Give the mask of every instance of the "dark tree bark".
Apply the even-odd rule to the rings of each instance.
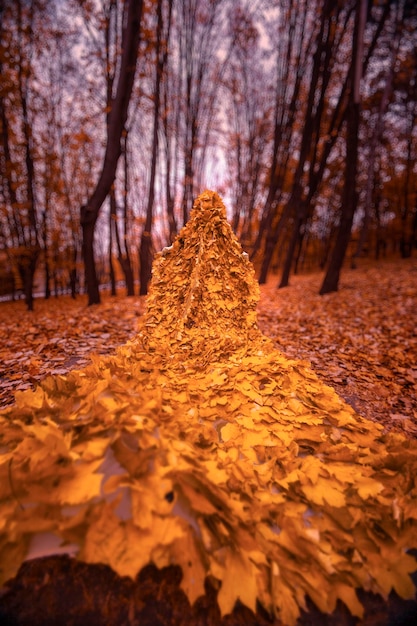
[[[25,299],[28,310],[33,310],[34,301],[33,297],[34,277],[40,252],[40,245],[38,231],[37,212],[35,190],[35,171],[33,158],[32,133],[29,117],[27,97],[28,87],[27,83],[28,77],[22,64],[22,58],[20,58],[18,73],[18,86],[20,98],[22,121],[22,127],[24,139],[25,168],[26,172],[26,194],[28,206],[29,228],[29,233],[26,239],[26,248],[23,257],[19,263],[19,270],[24,287]],[[24,26],[22,22],[22,16],[23,10],[21,2],[17,2],[19,31],[23,32]],[[33,10],[33,5],[30,9],[29,25],[28,34],[31,40],[33,34],[32,30]]]
[[[178,166],[180,159],[179,155],[180,149],[180,118],[181,110],[178,102],[173,107],[174,94],[176,94],[175,80],[173,80],[173,69],[169,62],[173,55],[168,53],[166,64],[166,72],[161,83],[161,96],[163,112],[160,129],[162,137],[163,147],[165,158],[165,172],[164,183],[168,224],[169,228],[169,239],[172,244],[178,231],[177,222],[175,214],[175,193],[179,176],[179,170]],[[171,40],[173,3],[168,1],[167,27],[165,35],[165,44],[169,49]],[[175,60],[172,67],[176,67]]]
[[[404,15],[404,4],[398,3],[396,10],[396,23],[394,36],[392,37],[390,63],[384,76],[385,85],[381,95],[369,142],[369,151],[367,159],[367,171],[364,206],[364,215],[360,234],[357,247],[352,257],[351,264],[352,269],[356,267],[356,261],[361,255],[369,236],[369,231],[371,220],[371,212],[372,198],[375,187],[376,167],[377,149],[380,144],[384,129],[385,115],[387,111],[393,89],[393,85],[395,70],[401,38],[401,31]]]
[[[294,217],[293,225],[279,288],[288,286],[290,273],[295,252],[302,239],[302,228],[306,223],[312,208],[313,198],[321,181],[329,155],[339,133],[340,127],[336,130],[337,122],[344,99],[345,89],[342,88],[338,102],[328,124],[327,133],[329,139],[321,152],[319,148],[319,143],[326,106],[327,90],[330,82],[331,74],[332,57],[337,56],[338,42],[334,25],[338,23],[340,8],[331,0],[324,0],[320,21],[320,28],[317,34],[312,71],[301,143],[300,154],[294,179],[294,183],[289,202],[290,212]],[[309,172],[309,180],[307,197],[303,190],[304,173],[307,165]]]
[[[285,186],[285,180],[290,168],[290,146],[293,141],[297,123],[297,113],[303,85],[303,79],[314,40],[314,33],[307,22],[307,14],[299,9],[296,2],[290,2],[283,26],[282,41],[286,42],[284,48],[278,47],[276,59],[277,76],[275,90],[275,97],[273,119],[273,146],[271,164],[269,168],[267,197],[264,205],[258,234],[251,255],[252,259],[257,255],[264,239],[264,249],[260,281],[265,283],[274,252],[284,226],[291,213],[284,207],[282,214],[278,217],[278,211],[282,204],[280,197]]]
[[[407,144],[407,155],[405,163],[405,182],[403,190],[401,194],[401,209],[400,213],[401,221],[400,248],[400,253],[402,258],[409,258],[417,245],[417,203],[415,199],[415,191],[413,195],[413,183],[414,179],[413,170],[413,166],[415,169],[415,157],[413,154],[413,128],[415,128],[417,121],[417,66],[415,65],[413,69],[412,79],[410,85],[407,96],[408,121]]]
[[[127,203],[128,193],[128,175],[127,152],[127,145],[126,141],[127,137],[125,135],[123,144],[124,168],[124,188],[123,227],[123,246],[121,240],[115,195],[112,188],[111,201],[111,231],[115,236],[117,251],[117,259],[124,276],[127,296],[134,296],[134,277],[128,245],[127,239],[128,223],[128,207]]]
[[[179,64],[182,90],[179,94],[183,101],[184,110],[182,115],[183,127],[181,132],[183,136],[184,176],[182,205],[183,209],[182,215],[184,224],[188,221],[198,186],[202,184],[204,177],[203,169],[211,131],[215,117],[215,108],[218,95],[218,87],[221,83],[230,55],[230,47],[225,52],[222,61],[214,72],[217,52],[223,42],[220,20],[222,16],[222,0],[212,0],[208,3],[204,0],[182,0],[179,4],[180,50]]]
[[[228,149],[225,153],[227,170],[234,173],[230,176],[229,189],[231,204],[234,208],[231,222],[233,230],[238,236],[243,247],[249,250],[253,243],[253,234],[256,227],[257,209],[263,200],[264,190],[263,174],[265,167],[265,155],[268,151],[272,122],[272,113],[266,93],[270,92],[262,66],[262,55],[260,43],[260,34],[257,27],[257,15],[253,9],[237,7],[236,11],[230,14],[229,35],[233,43],[230,62],[225,81],[226,87],[230,95],[231,102],[226,114],[229,121],[227,136]]]
[[[363,48],[364,32],[367,15],[367,0],[356,0],[355,24],[352,45],[352,55],[349,79],[349,94],[346,112],[346,157],[345,180],[342,202],[340,221],[335,241],[330,256],[329,265],[319,292],[322,295],[333,291],[337,291],[339,282],[340,274],[350,239],[353,222],[358,196],[356,188],[356,180],[359,142],[360,108],[360,84],[361,78],[365,73],[374,50],[390,11],[391,3],[387,2],[383,9],[365,58]]]
[[[417,209],[415,205],[411,207],[410,194],[410,189],[411,185],[413,161],[412,154],[412,138],[411,133],[407,142],[407,155],[405,177],[405,181],[401,213],[400,253],[402,258],[409,258],[412,256],[412,252],[416,245]]]
[[[329,265],[319,292],[322,295],[338,290],[340,273],[350,239],[354,215],[357,203],[357,192],[356,188],[360,116],[360,83],[362,75],[363,55],[363,39],[367,5],[366,0],[357,0],[356,6],[355,21],[352,44],[352,58],[350,72],[350,90],[346,116],[346,157],[345,180],[342,202],[340,221],[336,239],[331,255]]]
[[[41,250],[38,231],[38,216],[36,204],[34,154],[28,100],[31,71],[24,49],[25,45],[32,51],[33,35],[33,4],[26,11],[20,0],[16,4],[17,48],[11,52],[17,73],[16,90],[14,96],[14,113],[19,119],[21,138],[21,157],[12,157],[13,133],[10,129],[6,106],[5,91],[0,92],[0,128],[4,168],[2,178],[12,209],[9,225],[9,240],[7,246],[15,249],[15,263],[21,279],[27,308],[33,310],[34,301],[33,294],[34,275]],[[18,185],[24,193],[19,197],[16,191]],[[18,167],[16,161],[21,158],[21,168]],[[0,61],[0,74],[1,74],[3,57]],[[3,25],[0,20],[0,36]],[[22,202],[26,209],[22,212]],[[4,7],[0,6],[0,15]]]
[[[155,198],[155,185],[157,162],[159,143],[158,137],[159,131],[160,111],[161,95],[161,81],[167,57],[167,49],[162,49],[162,35],[163,23],[162,0],[158,0],[157,5],[157,17],[155,51],[156,61],[156,66],[154,90],[154,104],[153,127],[152,150],[148,199],[145,223],[141,238],[139,251],[140,273],[140,295],[146,295],[148,291],[148,284],[151,278],[151,273],[153,256],[152,251],[152,232],[153,213]]]
[[[267,276],[272,259],[277,243],[291,213],[291,205],[287,204],[284,208],[275,228],[269,228],[267,232],[263,257],[259,279],[259,284],[263,284],[267,281]]]
[[[71,250],[71,256],[69,277],[71,294],[71,299],[76,299],[77,293],[77,264],[78,250],[75,241]]]
[[[121,138],[127,120],[129,103],[133,87],[135,75],[140,37],[140,29],[143,4],[143,0],[127,0],[124,9],[124,26],[121,45],[122,49],[115,96],[111,99],[111,109],[108,116],[107,140],[102,170],[95,188],[86,205],[82,206],[80,212],[80,218],[83,235],[83,252],[85,271],[85,278],[89,305],[100,303],[99,285],[96,271],[94,251],[94,237],[95,227],[101,207],[110,190],[115,178],[117,165],[121,152]]]
[[[116,206],[115,191],[114,184],[111,188],[109,197],[110,201],[109,226],[109,268],[111,291],[111,296],[116,296],[116,280],[114,267],[113,260],[113,231],[117,229],[117,225],[116,221],[117,219]]]
[[[123,226],[123,250],[122,248],[118,226],[116,221],[116,239],[118,250],[118,260],[124,274],[126,287],[127,296],[134,296],[134,276],[129,249],[128,240],[129,206],[128,202],[129,194],[129,177],[128,154],[128,134],[126,131],[123,138],[123,154],[124,176],[124,187]]]

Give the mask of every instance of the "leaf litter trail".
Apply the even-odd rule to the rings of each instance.
[[[181,585],[191,603],[204,594],[206,575],[219,581],[218,602],[223,615],[230,613],[238,599],[255,612],[258,601],[285,624],[295,624],[309,597],[322,612],[332,612],[340,599],[356,617],[364,614],[357,588],[387,597],[392,588],[403,598],[413,598],[415,590],[410,577],[417,564],[407,550],[417,547],[417,442],[398,433],[384,433],[382,426],[361,417],[315,375],[306,362],[288,359],[257,329],[256,312],[259,290],[251,267],[226,221],[224,206],[216,193],[205,192],[197,201],[190,220],[173,245],[157,256],[146,313],[135,338],[110,357],[97,357],[89,367],[45,380],[35,391],[18,394],[16,405],[1,414],[0,510],[4,528],[0,537],[0,563],[3,582],[14,575],[22,559],[60,550],[60,541],[68,542],[63,549],[76,554],[81,561],[107,564],[122,576],[133,576],[151,561],[159,567],[177,563],[183,570]]]

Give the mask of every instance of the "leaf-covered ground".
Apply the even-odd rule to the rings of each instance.
[[[343,273],[339,292],[322,297],[318,293],[321,273],[293,277],[289,288],[276,290],[277,278],[273,277],[261,289],[261,299],[258,309],[258,320],[262,331],[273,339],[281,351],[288,357],[307,360],[322,380],[331,386],[362,415],[380,422],[387,428],[402,431],[412,436],[417,436],[417,258],[398,261],[383,261],[377,264],[363,262],[363,266],[355,270],[346,269]],[[134,336],[138,320],[145,308],[145,298],[127,298],[120,294],[116,299],[104,294],[102,306],[87,307],[84,295],[73,301],[68,297],[36,301],[35,313],[26,312],[23,301],[0,303],[0,407],[13,402],[13,393],[33,386],[48,374],[63,374],[75,367],[83,367],[90,362],[90,353],[108,354]]]
[[[7,585],[23,561],[66,552],[89,564],[107,564],[120,576],[134,577],[151,562],[158,568],[179,564],[183,575],[180,585],[191,605],[204,595],[207,577],[216,581],[221,616],[230,615],[238,599],[255,614],[259,605],[289,626],[296,624],[309,598],[322,613],[333,614],[341,601],[354,617],[366,617],[366,607],[359,594],[360,590],[380,595],[387,603],[392,588],[404,600],[413,600],[416,591],[409,575],[416,570],[415,559],[407,552],[417,546],[416,476],[417,468],[417,442],[399,433],[383,433],[383,426],[358,416],[326,383],[333,381],[311,371],[304,351],[312,344],[312,357],[320,350],[327,367],[340,385],[342,366],[331,359],[337,329],[346,326],[341,309],[367,342],[355,340],[355,332],[343,336],[338,349],[355,372],[354,355],[371,362],[378,377],[378,366],[389,372],[384,357],[394,352],[397,381],[382,413],[393,428],[413,434],[412,391],[413,372],[405,346],[411,345],[414,331],[408,315],[413,312],[412,264],[401,283],[405,298],[393,292],[383,272],[361,274],[373,288],[362,285],[359,298],[306,296],[312,279],[296,279],[291,290],[279,293],[267,284],[259,313],[273,339],[286,350],[287,357],[255,326],[259,289],[250,264],[227,223],[225,208],[217,193],[206,191],[197,199],[189,222],[172,245],[157,256],[146,310],[134,338],[108,357],[95,356],[89,366],[44,380],[35,392],[17,393],[15,406],[0,413],[1,429],[0,500],[4,531],[0,543],[0,579]],[[93,334],[109,339],[102,307],[98,311]],[[68,306],[63,313],[79,334],[87,331],[83,320],[70,315]],[[71,351],[61,363],[66,367],[82,366],[81,356]],[[290,320],[286,331],[301,351],[290,355],[282,327]],[[394,325],[401,330],[402,352],[387,331]],[[45,352],[47,343],[43,339],[31,355]],[[121,312],[113,306],[112,319],[122,320]],[[18,578],[8,594],[9,601],[20,583]],[[355,387],[351,402],[359,402]],[[327,319],[327,325],[320,328],[319,319]],[[350,292],[346,282],[340,294]],[[299,306],[290,299],[298,294]],[[308,339],[303,345],[297,333]],[[375,284],[381,290],[375,299]],[[405,321],[398,322],[399,309]]]
[[[127,298],[120,295],[114,299],[103,293],[103,303],[98,306],[87,307],[87,296],[79,296],[75,301],[67,296],[47,300],[41,299],[35,301],[35,312],[27,312],[23,301],[0,303],[0,335],[2,339],[0,346],[0,408],[13,402],[14,392],[31,388],[48,375],[62,375],[76,367],[80,369],[91,362],[90,353],[109,354],[135,334],[138,319],[144,311],[145,298]]]
[[[343,272],[339,292],[322,296],[318,295],[322,274],[294,277],[289,288],[277,291],[275,279],[263,287],[258,319],[263,332],[273,338],[279,348],[289,357],[307,359],[318,376],[334,388],[361,415],[380,422],[388,429],[404,431],[412,436],[417,436],[417,259],[376,263],[364,263],[364,267],[355,270],[347,269]]]

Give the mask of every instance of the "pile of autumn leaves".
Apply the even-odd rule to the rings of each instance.
[[[47,379],[35,390],[18,394],[15,405],[0,414],[0,577],[2,582],[13,576],[22,560],[61,546],[84,561],[107,563],[119,574],[133,576],[150,560],[160,567],[176,562],[183,570],[182,586],[191,602],[204,593],[204,578],[209,575],[221,582],[218,601],[223,614],[230,612],[238,598],[255,611],[257,599],[286,624],[294,625],[308,595],[323,612],[332,612],[340,598],[355,616],[364,612],[354,589],[362,588],[386,596],[393,587],[402,598],[415,595],[410,575],[417,563],[406,551],[417,546],[417,444],[397,434],[384,435],[381,427],[356,415],[331,389],[320,382],[305,362],[289,361],[259,331],[255,320],[258,289],[252,268],[228,225],[222,200],[212,191],[198,197],[190,220],[173,245],[157,256],[146,313],[137,337],[110,357],[96,357],[88,368]]]

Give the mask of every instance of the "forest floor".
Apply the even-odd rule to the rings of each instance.
[[[278,276],[272,276],[266,285],[261,286],[261,299],[258,309],[259,327],[288,358],[307,360],[322,381],[333,387],[359,414],[382,423],[388,430],[393,429],[417,438],[417,259],[375,262],[361,261],[358,270],[345,269],[342,274],[339,291],[325,296],[317,295],[323,274],[317,273],[292,277],[290,287],[277,289]],[[27,312],[23,301],[0,303],[0,407],[13,403],[14,392],[35,386],[38,381],[50,374],[64,374],[74,368],[80,369],[90,362],[90,353],[108,354],[134,336],[138,322],[145,309],[145,297],[126,298],[121,292],[115,299],[105,294],[101,305],[88,308],[85,295],[73,300],[67,296],[36,301],[34,313]]]

